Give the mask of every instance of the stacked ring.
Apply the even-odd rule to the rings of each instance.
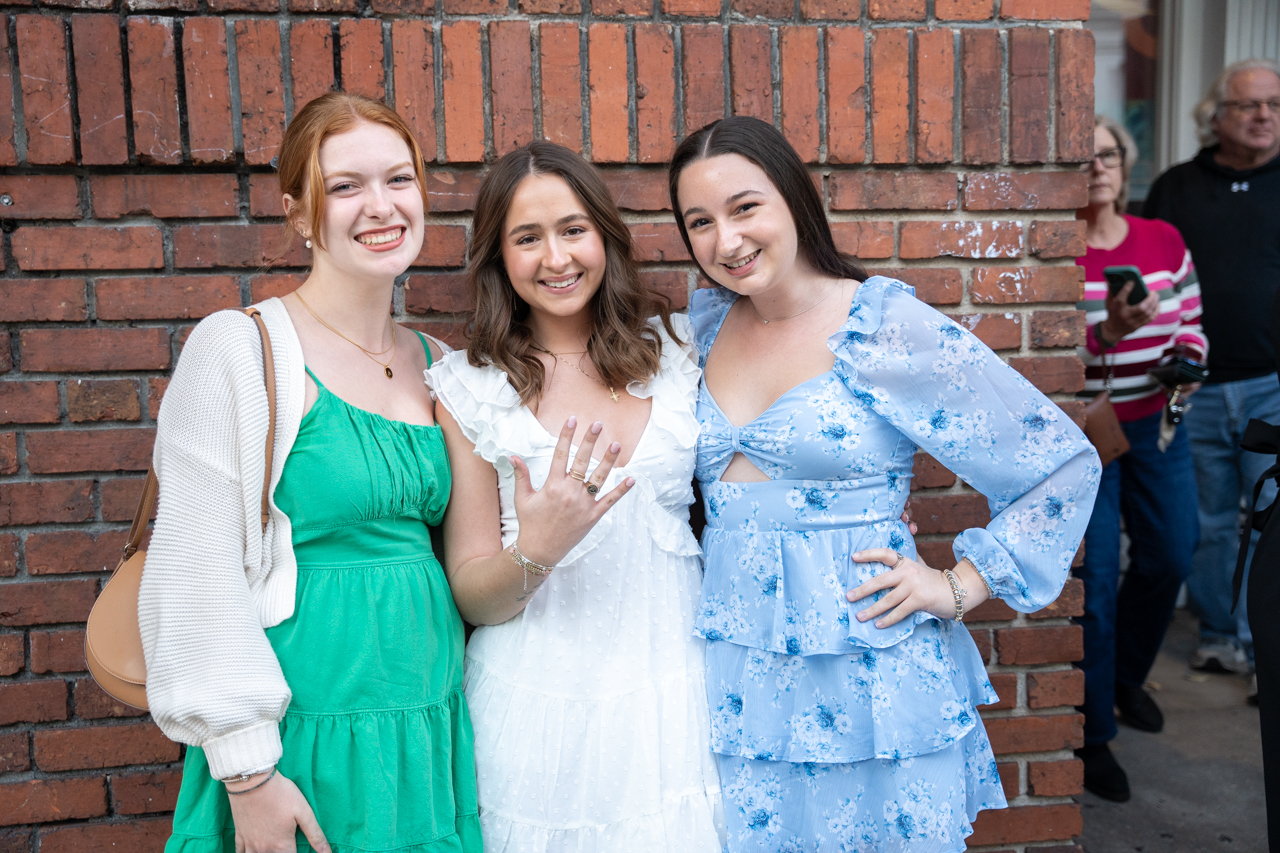
[[[571,478],[585,483],[586,477],[585,473],[572,470],[569,470],[567,475]]]

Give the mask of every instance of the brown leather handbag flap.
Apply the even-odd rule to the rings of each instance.
[[[1087,403],[1084,409],[1085,421],[1084,432],[1097,451],[1104,467],[1129,450],[1130,445],[1124,433],[1107,391],[1102,391]]]

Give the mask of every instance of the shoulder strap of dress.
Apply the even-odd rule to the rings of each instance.
[[[418,337],[423,347],[428,363],[428,369],[432,366],[433,361],[428,341],[422,333],[416,330],[413,330]]]

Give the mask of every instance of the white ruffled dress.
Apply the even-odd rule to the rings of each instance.
[[[481,824],[486,851],[625,853],[721,851],[724,831],[718,774],[710,748],[703,639],[693,634],[701,583],[700,549],[687,524],[698,430],[695,409],[700,373],[689,348],[672,341],[654,320],[663,340],[661,371],[646,384],[632,383],[627,390],[637,398],[653,397],[650,420],[628,464],[611,472],[602,492],[631,475],[637,484],[558,565],[521,614],[500,625],[477,627],[466,649],[464,687],[474,726]],[[503,545],[514,543],[518,533],[511,454],[523,457],[538,488],[547,476],[557,440],[522,403],[500,368],[469,366],[465,352],[448,353],[429,373],[429,383],[481,456],[498,470]],[[686,316],[672,317],[682,341],[693,340]]]

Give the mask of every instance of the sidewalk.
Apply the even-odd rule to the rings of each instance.
[[[1129,776],[1133,798],[1126,804],[1111,803],[1086,792],[1080,798],[1083,808],[1084,832],[1079,841],[1087,853],[1262,853],[1266,850],[1265,811],[1258,709],[1245,703],[1246,681],[1240,676],[1196,673],[1186,665],[1197,639],[1194,619],[1179,609],[1150,679],[1162,688],[1153,694],[1165,715],[1166,726],[1162,734],[1147,734],[1121,725],[1119,735],[1110,745]]]

